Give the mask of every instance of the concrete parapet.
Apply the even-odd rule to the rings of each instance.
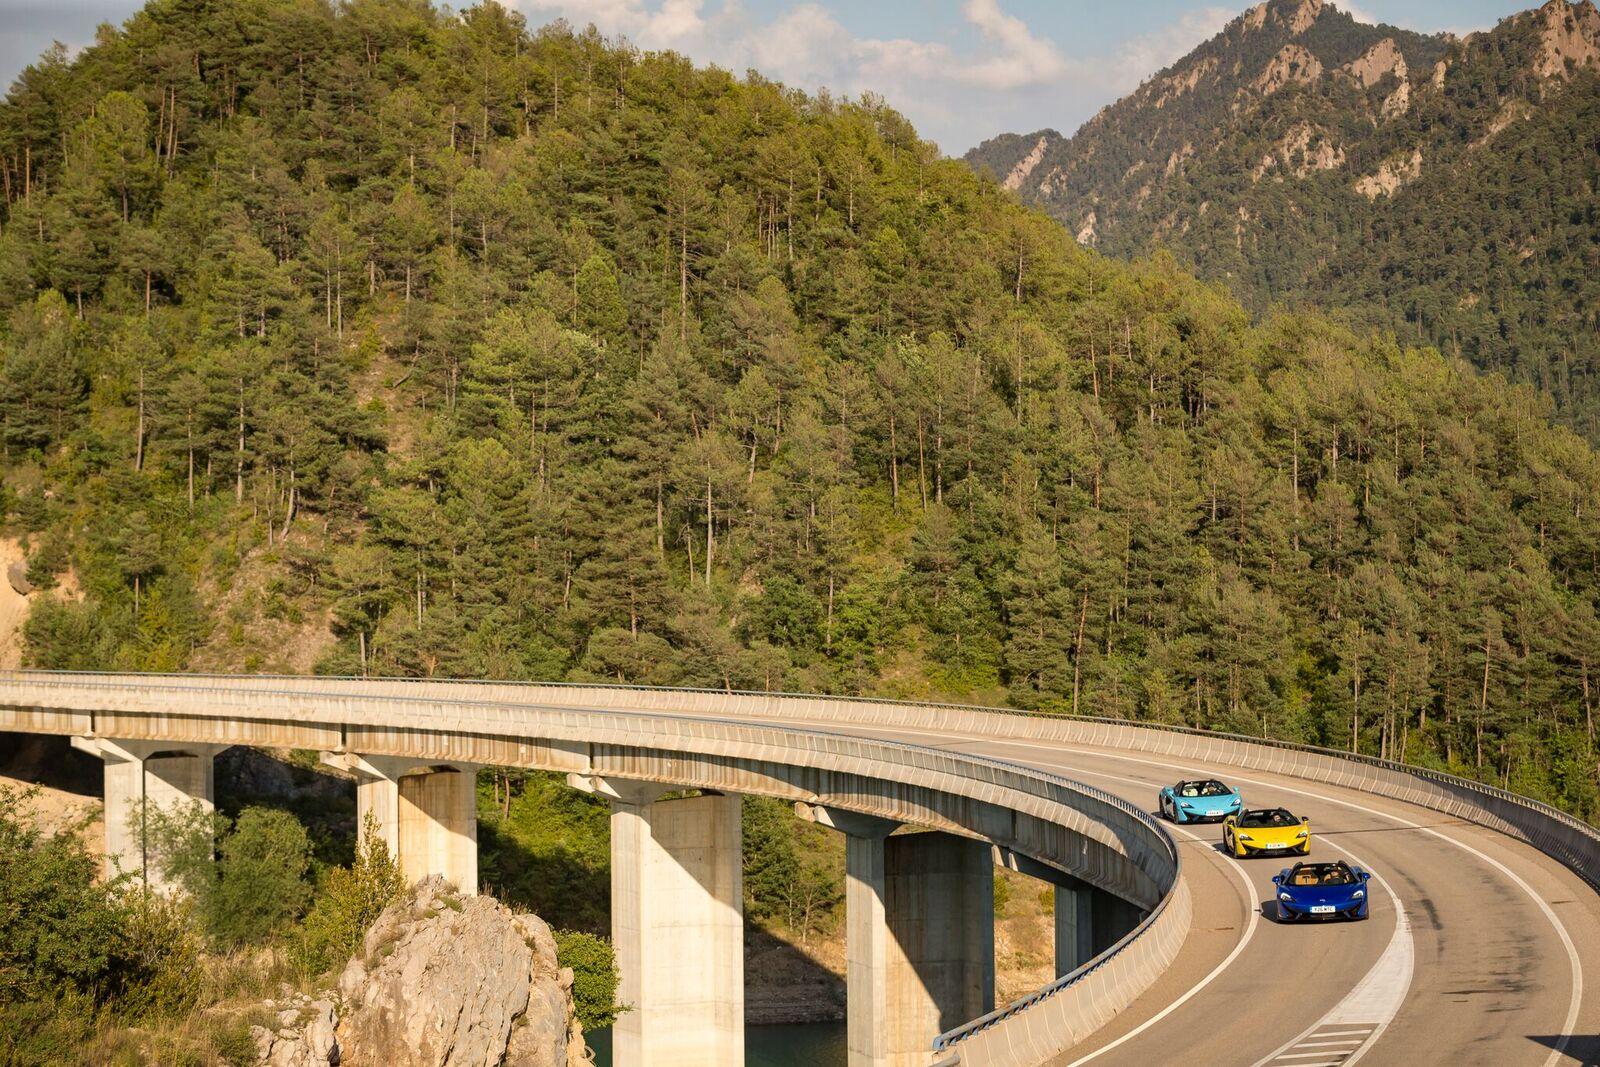
[[[1002,760],[828,728],[833,698],[772,698],[735,694],[681,693],[682,708],[623,707],[635,697],[648,705],[661,692],[565,688],[556,707],[527,700],[559,688],[356,680],[54,675],[0,672],[0,727],[45,733],[116,734],[173,743],[258,743],[386,755],[423,770],[451,762],[511,764],[613,779],[649,780],[718,793],[753,793],[838,807],[992,842],[1029,855],[1148,909],[1162,905],[1181,874],[1179,854],[1163,828],[1134,804],[1060,775]],[[1044,1062],[1046,1043],[1071,1041],[1081,1022],[1124,1005],[1157,975],[1187,927],[1188,908],[1168,908],[1113,958],[1094,963],[1118,980],[1109,986],[1095,973],[1068,988],[1050,988],[981,1022],[980,1033],[963,1026],[940,1046],[958,1043],[967,1062]],[[972,1058],[998,1040],[1033,1059]]]
[[[208,816],[214,809],[214,755],[225,746],[218,745],[74,736],[72,746],[104,761],[105,874],[108,879],[126,873],[141,879],[154,890],[168,890],[174,887],[160,864],[158,843],[150,840],[146,831],[147,819],[157,811],[195,805]]]

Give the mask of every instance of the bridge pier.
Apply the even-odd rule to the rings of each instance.
[[[460,762],[429,763],[408,757],[322,753],[323,762],[356,775],[358,836],[365,838],[370,824],[386,845],[408,884],[437,873],[467,895],[478,893],[477,863],[476,764]]]
[[[164,891],[175,887],[161,868],[155,842],[147,841],[145,818],[157,810],[196,804],[208,815],[214,810],[214,756],[227,745],[117,739],[73,736],[72,747],[104,761],[105,877],[112,878],[123,872],[142,878],[149,888]]]
[[[898,823],[836,809],[799,805],[799,814],[846,833],[847,979],[847,1041],[850,1067],[926,1067],[936,1035],[994,1009],[994,868],[989,843],[939,832],[919,832],[891,836]]]
[[[669,787],[656,783],[574,774],[568,780],[574,787],[607,798],[611,803],[612,936],[619,976],[617,1001],[628,1007],[613,1026],[613,1053],[618,1067],[742,1067],[744,1060],[743,910],[741,796],[710,793],[662,800]]]
[[[1055,974],[1060,978],[1082,966],[1110,947],[1138,925],[1144,915],[1137,906],[1049,865],[1006,847],[994,846],[995,864],[1051,884],[1054,891]]]

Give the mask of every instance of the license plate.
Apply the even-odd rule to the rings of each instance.
[[[1335,912],[1336,908],[1330,905],[1317,905],[1310,908],[1311,914],[1331,914]]]

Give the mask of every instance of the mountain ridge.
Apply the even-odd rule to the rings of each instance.
[[[1553,392],[1566,418],[1592,438],[1600,433],[1600,353],[1588,311],[1600,293],[1572,276],[1582,268],[1592,225],[1580,218],[1545,227],[1551,205],[1581,205],[1597,173],[1590,113],[1600,69],[1600,17],[1591,0],[1554,0],[1463,38],[1364,24],[1318,0],[1268,0],[1233,19],[1221,32],[1092,117],[1069,139],[1047,130],[990,139],[965,156],[966,161],[1058,218],[1082,242],[1123,257],[1166,247],[1205,276],[1225,281],[1257,312],[1276,302],[1319,302],[1367,324],[1401,330]],[[1487,204],[1503,191],[1530,202],[1511,212]],[[1440,234],[1454,235],[1466,248],[1439,248]]]

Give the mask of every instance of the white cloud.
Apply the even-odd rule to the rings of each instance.
[[[997,0],[965,0],[963,14],[967,21],[978,29],[986,42],[999,47],[995,52],[977,61],[956,67],[955,75],[968,84],[987,89],[1006,90],[1049,82],[1061,76],[1068,64],[1052,41],[1034,36],[1023,21],[1002,11]]]
[[[739,73],[751,67],[770,77],[807,90],[823,88],[852,96],[875,91],[913,120],[922,134],[957,152],[994,133],[1053,125],[1068,131],[1099,107],[1137,87],[1141,80],[1178,58],[1225,24],[1232,10],[1214,6],[1188,14],[1105,55],[1089,58],[1067,57],[1055,43],[1004,9],[1001,0],[964,0],[960,13],[969,31],[957,48],[943,40],[857,36],[818,2],[798,2],[760,21],[735,0],[710,5],[704,0],[514,0],[537,21],[561,16],[580,26],[592,23],[606,34],[620,34],[644,49],[670,49]]]

